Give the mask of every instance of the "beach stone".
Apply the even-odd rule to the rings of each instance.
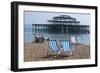
[[[44,42],[44,38],[41,34],[37,33],[35,35],[35,40],[34,38],[33,43],[43,43]]]

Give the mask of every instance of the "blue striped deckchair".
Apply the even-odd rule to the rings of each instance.
[[[81,45],[82,41],[81,37],[76,37],[76,40],[79,45],[80,43]]]
[[[53,50],[54,51],[58,51],[57,44],[56,40],[49,40],[48,42],[49,48]]]
[[[70,42],[69,40],[61,40],[61,48],[65,51],[63,52],[68,52],[72,51],[71,47]]]

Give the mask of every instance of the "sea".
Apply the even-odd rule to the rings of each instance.
[[[89,33],[83,34],[75,34],[61,33],[57,32],[59,33],[53,33],[47,32],[45,29],[44,31],[38,30],[38,32],[42,35],[44,36],[42,37],[47,37],[51,40],[58,40],[56,41],[65,40],[70,40],[71,36],[78,37],[82,38],[81,39],[81,42],[79,43],[86,45],[90,45],[90,34]],[[24,29],[24,42],[33,42],[34,38],[35,31],[32,30],[32,26],[25,26]]]

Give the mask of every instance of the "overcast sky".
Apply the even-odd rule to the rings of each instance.
[[[80,25],[90,25],[90,19],[91,15],[89,14],[84,14],[80,13],[82,14],[78,13],[68,13],[54,12],[41,12],[37,11],[39,12],[35,11],[24,11],[24,18],[25,16],[24,21],[25,25],[39,24],[43,24],[48,23],[47,20],[49,20],[53,18],[54,16],[65,15],[70,15],[72,17],[77,19],[77,21],[80,21]]]

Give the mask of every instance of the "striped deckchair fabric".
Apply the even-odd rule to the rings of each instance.
[[[55,51],[57,51],[58,50],[57,45],[57,44],[56,40],[49,40],[48,42],[49,48]]]
[[[82,43],[82,41],[81,37],[76,37],[77,43],[80,44]]]
[[[75,36],[71,36],[71,42],[72,44],[76,44],[77,40],[76,42],[76,37]]]
[[[71,51],[71,47],[70,42],[69,40],[61,40],[61,47],[63,50],[69,52],[67,51]]]

